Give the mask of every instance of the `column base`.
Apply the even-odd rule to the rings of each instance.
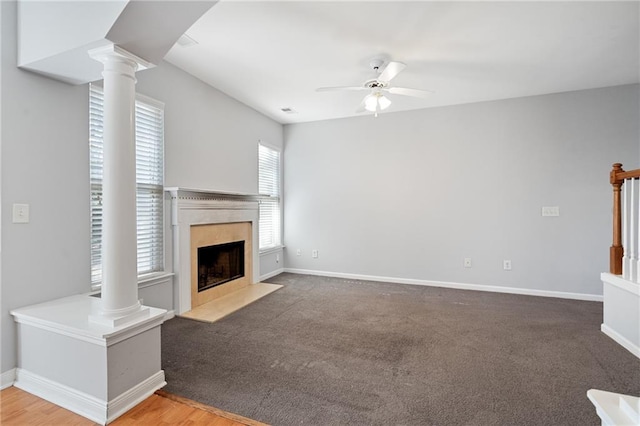
[[[150,313],[149,308],[141,305],[134,311],[126,314],[120,314],[106,313],[102,311],[89,314],[88,319],[90,323],[93,323],[107,326],[112,328],[127,324],[135,321],[144,319],[149,317]]]
[[[99,312],[100,299],[86,295],[78,295],[11,311],[18,326],[18,370],[15,386],[101,424],[109,423],[166,384],[161,366],[161,340],[160,331],[166,310],[144,306],[138,311],[121,318],[108,318],[109,325],[87,321],[95,312]],[[125,321],[119,325],[111,325],[119,321]]]

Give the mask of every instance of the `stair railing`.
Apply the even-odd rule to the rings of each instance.
[[[610,249],[610,273],[620,275],[624,278],[636,282],[640,282],[640,169],[629,171],[623,171],[621,163],[615,163],[610,174],[610,182],[613,188],[613,243]]]

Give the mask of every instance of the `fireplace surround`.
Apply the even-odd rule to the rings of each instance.
[[[259,219],[258,200],[256,194],[233,193],[172,187],[164,189],[170,198],[171,205],[172,251],[174,278],[174,306],[177,314],[182,314],[201,304],[246,286],[259,282],[258,223]],[[208,289],[204,292],[197,292],[198,272],[197,258],[198,248],[218,244],[224,244],[244,239],[245,273],[242,277]],[[209,292],[210,296],[200,297]]]

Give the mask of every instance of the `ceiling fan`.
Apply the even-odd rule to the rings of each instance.
[[[433,93],[433,91],[398,87],[390,87],[390,81],[400,73],[407,65],[401,62],[390,61],[386,65],[382,59],[373,59],[370,63],[371,68],[378,74],[377,78],[368,80],[361,86],[329,87],[322,87],[315,90],[319,92],[326,91],[367,90],[371,92],[366,95],[356,110],[356,112],[371,111],[377,116],[378,112],[386,109],[391,105],[391,101],[385,96],[383,92],[399,95],[414,97],[424,98]]]

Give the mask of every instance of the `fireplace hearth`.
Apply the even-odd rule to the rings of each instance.
[[[244,256],[245,244],[244,240],[214,245],[203,247],[199,247],[197,251],[198,261],[198,292],[200,292],[236,279],[244,277],[245,273],[244,268],[245,261]]]

